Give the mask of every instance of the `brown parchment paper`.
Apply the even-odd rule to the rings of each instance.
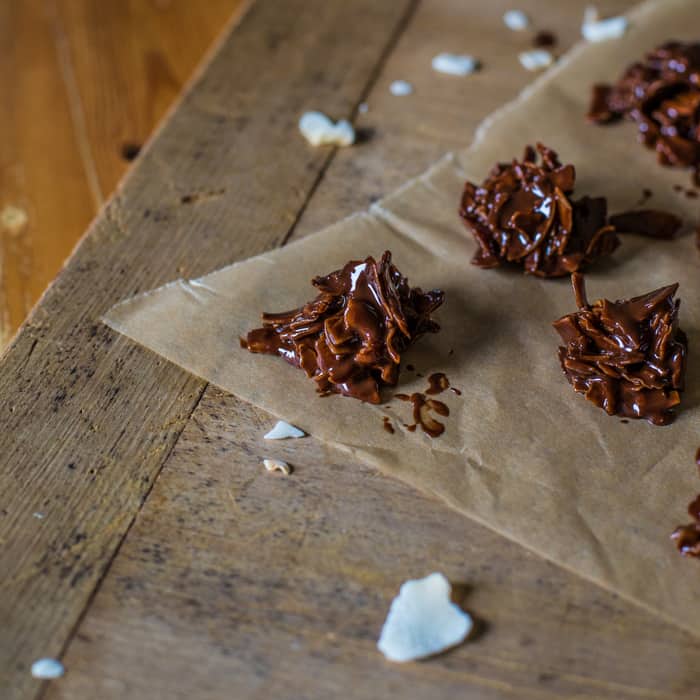
[[[689,186],[690,174],[658,167],[653,154],[639,145],[631,123],[598,128],[584,121],[591,83],[615,79],[628,63],[667,38],[697,39],[700,32],[697,0],[658,0],[641,5],[630,16],[631,28],[621,40],[576,47],[559,65],[483,124],[471,149],[449,156],[375,206],[302,241],[191,281],[179,281],[116,306],[105,318],[107,324],[190,371],[443,500],[456,509],[546,557],[662,615],[694,633],[700,633],[700,568],[677,554],[667,536],[685,518],[685,506],[700,488],[693,460],[700,438],[700,258],[689,233],[700,217],[699,204],[673,191],[673,183]],[[475,246],[456,215],[463,179],[481,180],[495,161],[510,159],[535,140],[543,140],[578,169],[576,194],[606,194],[612,213],[635,206],[645,186],[655,193],[648,206],[670,209],[687,219],[686,235],[671,243],[627,235],[612,259],[595,267],[588,276],[589,298],[623,298],[680,280],[681,323],[691,339],[688,384],[678,420],[663,429],[638,420],[624,425],[574,394],[560,370],[556,354],[558,339],[550,323],[575,308],[568,280],[537,280],[512,271],[478,269],[468,264]],[[448,298],[438,314],[442,333],[423,338],[404,358],[421,372],[444,371],[464,395],[442,394],[451,411],[444,436],[436,440],[400,427],[410,419],[410,405],[392,399],[381,408],[338,396],[317,398],[314,383],[280,359],[240,350],[237,339],[259,323],[260,310],[287,310],[314,296],[308,280],[342,266],[347,260],[381,253],[389,248],[399,269],[417,286],[445,288]],[[425,389],[425,380],[404,371],[398,391]],[[392,436],[382,428],[382,415],[394,417],[398,432]]]

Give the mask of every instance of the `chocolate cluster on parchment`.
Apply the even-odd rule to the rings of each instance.
[[[671,423],[675,416],[673,410],[680,402],[679,392],[683,390],[687,350],[686,334],[678,328],[678,312],[680,301],[673,299],[679,284],[670,285],[631,299],[614,302],[604,299],[589,304],[586,298],[583,275],[577,273],[571,276],[578,311],[565,316],[553,324],[565,345],[559,348],[559,359],[565,375],[575,390],[611,415],[618,415],[628,418],[644,418],[657,426]]]
[[[647,54],[644,59],[629,66],[616,85],[599,84],[594,86],[589,115],[590,120],[599,123],[606,123],[625,117],[637,123],[640,141],[657,151],[659,162],[665,165],[695,168],[695,178],[697,183],[700,164],[700,43],[684,43],[676,41],[669,41]]]
[[[430,315],[443,303],[444,293],[439,290],[424,292],[419,288],[410,287],[408,281],[391,262],[391,253],[387,250],[378,263],[373,257],[349,262],[341,269],[311,281],[319,292],[318,297],[299,308],[285,313],[262,313],[263,326],[249,332],[242,344],[252,352],[279,355],[314,379],[321,394],[339,393],[373,403],[379,403],[381,386],[396,386],[398,379],[401,353],[422,334],[440,330]]]
[[[675,542],[677,548],[681,554],[685,556],[700,557],[700,494],[688,505],[688,514],[692,518],[692,522],[686,525],[678,526],[671,535],[671,539]]]
[[[607,199],[585,197],[575,200],[571,197],[575,184],[575,170],[573,164],[561,165],[554,151],[539,143],[536,150],[528,146],[521,161],[497,164],[482,185],[466,182],[461,203],[460,214],[473,235],[479,247],[472,260],[473,264],[483,268],[493,268],[507,263],[522,266],[525,272],[542,277],[564,276],[615,250],[619,244],[614,228],[607,224]]]

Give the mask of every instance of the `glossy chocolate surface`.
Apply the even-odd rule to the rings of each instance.
[[[615,85],[594,85],[588,118],[597,123],[608,123],[624,117],[633,121],[637,124],[640,141],[657,152],[659,162],[665,165],[688,167],[693,167],[697,174],[700,167],[700,43],[686,43],[670,41],[647,54],[643,60],[630,65]]]
[[[572,279],[578,311],[563,317],[553,324],[565,345],[559,348],[559,359],[565,375],[575,390],[609,414],[632,418],[643,418],[656,425],[668,425],[675,417],[673,409],[681,402],[679,392],[683,390],[687,350],[687,340],[677,321],[680,300],[673,300],[679,284],[670,285],[632,299],[612,302],[604,299],[589,304],[586,298],[583,275],[573,274]]]
[[[692,519],[691,523],[679,527],[670,535],[680,553],[685,556],[700,557],[700,495],[698,495],[694,501],[688,506],[688,513]]]
[[[401,353],[422,334],[439,331],[439,326],[430,316],[442,303],[445,294],[439,290],[424,292],[419,288],[412,288],[391,261],[391,254],[387,250],[378,263],[373,257],[349,262],[341,269],[311,281],[320,293],[315,299],[295,310],[279,313],[262,313],[263,326],[248,333],[245,343],[249,352],[279,355],[314,379],[321,394],[339,393],[373,403],[379,403],[381,386],[395,386],[398,380]]]
[[[462,197],[460,214],[480,247],[471,262],[481,268],[492,268],[507,264],[522,266],[527,273],[543,277],[555,277],[567,275],[614,251],[619,243],[614,228],[606,223],[607,205],[605,198],[583,197],[577,201],[571,198],[575,183],[574,165],[561,165],[555,152],[539,143],[537,150],[527,146],[522,160],[497,164],[480,187],[467,181]]]
[[[681,227],[683,222],[680,218],[673,214],[662,210],[642,209],[624,212],[611,216],[609,221],[619,233],[634,233],[660,239],[672,239]]]

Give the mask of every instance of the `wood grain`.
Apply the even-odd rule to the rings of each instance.
[[[0,348],[3,348],[58,270],[105,199],[109,196],[130,163],[121,156],[123,143],[142,144],[180,91],[209,45],[244,3],[240,0],[209,0],[201,4],[190,0],[11,0],[0,5],[0,54],[2,58],[0,128],[4,136],[0,157]]]
[[[65,657],[68,674],[47,693],[46,700],[149,698],[214,700],[220,698],[326,698],[498,699],[595,698],[601,700],[678,700],[698,697],[700,642],[469,521],[438,503],[345,457],[310,438],[271,445],[260,438],[275,420],[213,387],[208,389],[180,438]],[[403,579],[426,575],[437,568],[456,583],[456,600],[477,618],[476,634],[465,644],[428,662],[400,665],[387,663],[374,646],[389,606]],[[265,472],[260,460],[271,453],[296,467],[290,477]]]
[[[183,274],[195,275],[281,243],[326,165],[329,152],[312,150],[297,137],[297,115],[314,102],[340,116],[349,116],[371,81],[378,63],[411,6],[409,2],[378,3],[360,0],[352,4],[303,1],[280,4],[270,0],[256,3],[237,30],[235,39],[226,43],[203,75],[93,226],[6,353],[0,366],[1,419],[0,520],[0,571],[4,572],[0,609],[0,685],[9,700],[35,696],[41,686],[28,675],[29,664],[40,655],[60,656],[72,631],[202,391],[204,383],[126,341],[99,324],[100,315],[120,299]]]
[[[47,699],[90,698],[97,688],[101,697],[218,698],[225,694],[251,698],[412,697],[671,699],[697,697],[699,642],[650,615],[536,557],[432,501],[307,439],[279,446],[263,445],[260,438],[273,419],[210,387],[204,393],[66,653],[69,676],[51,687]],[[294,238],[337,219],[419,171],[447,147],[465,146],[476,123],[492,108],[514,95],[531,76],[511,70],[513,56],[502,54],[500,17],[506,2],[479,5],[481,23],[465,36],[475,5],[427,0],[421,3],[366,99],[370,109],[359,121],[372,137],[352,150],[336,152],[294,229]],[[400,667],[386,663],[373,647],[390,601],[402,580],[427,573],[437,567],[463,586],[462,602],[481,622],[472,642],[430,662]],[[437,51],[454,49],[467,42],[493,71],[488,81],[436,84],[423,64]],[[574,40],[583,3],[573,3],[548,16],[548,28],[556,30],[562,41]],[[386,93],[388,82],[400,76],[416,83],[415,104],[405,109]],[[297,472],[286,480],[264,472],[259,461],[271,453],[294,463]],[[541,2],[527,4],[532,17],[541,16]]]

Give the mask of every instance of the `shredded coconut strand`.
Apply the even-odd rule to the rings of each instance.
[[[535,71],[542,70],[553,64],[553,57],[551,53],[543,49],[537,49],[520,53],[518,57],[520,62],[523,67],[530,71]]]
[[[513,31],[523,31],[528,28],[530,23],[527,15],[522,10],[508,10],[503,16],[504,24]]]
[[[434,573],[422,579],[405,581],[402,585],[398,596],[393,600],[377,645],[379,650],[391,661],[405,662],[427,657],[437,654],[460,643],[467,637],[473,626],[472,618],[450,600],[451,585],[442,573]]]
[[[351,124],[344,119],[334,123],[323,113],[316,111],[308,111],[300,118],[299,125],[300,131],[311,145],[316,146],[326,145],[349,146],[355,142],[355,133]]]
[[[441,53],[433,58],[432,63],[433,70],[443,73],[458,76],[464,76],[475,72],[479,66],[477,59],[469,55],[459,55],[447,53]]]
[[[292,471],[291,466],[287,463],[281,460],[275,459],[264,459],[263,462],[266,470],[271,472],[274,471],[278,471],[286,475],[290,475]]]
[[[269,440],[275,440],[293,438],[299,438],[303,437],[307,434],[300,429],[284,421],[279,420],[269,432],[264,435],[264,439]]]

